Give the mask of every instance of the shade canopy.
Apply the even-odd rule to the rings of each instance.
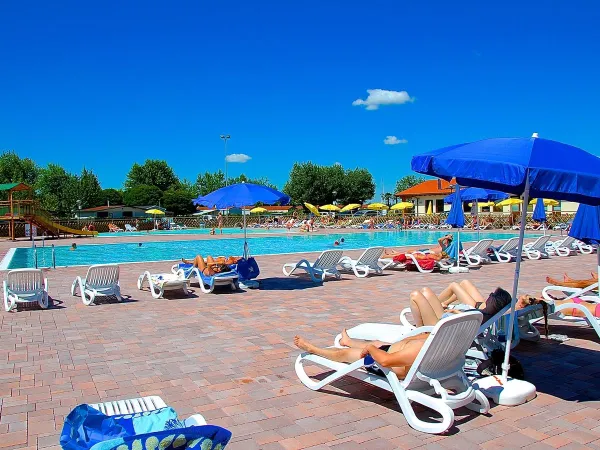
[[[164,215],[165,213],[164,211],[157,209],[150,209],[145,211],[146,214],[159,215]]]
[[[269,204],[267,205],[278,203],[282,205],[287,205],[290,200],[289,196],[275,189],[266,186],[249,183],[238,183],[221,188],[207,195],[194,200],[194,205],[200,205],[218,209],[223,209],[233,207],[241,208],[247,206],[252,206],[258,203]]]
[[[580,204],[568,235],[573,237],[582,241],[588,244],[600,244],[600,207],[595,207],[583,204]]]
[[[546,222],[547,219],[544,204],[544,202],[536,202],[532,217],[534,221],[541,222]]]
[[[341,209],[341,212],[345,212],[360,208],[363,205],[359,204],[348,204]]]
[[[260,207],[256,207],[252,209],[251,208],[250,213],[255,214],[253,213],[259,214],[263,213],[268,212],[268,210],[264,208]]]
[[[502,192],[494,190],[471,187],[461,190],[461,201],[478,201],[480,202],[493,200],[494,201],[506,199],[509,195]],[[452,203],[454,200],[454,195],[450,194],[444,198],[444,203]]]
[[[550,199],[543,199],[543,205],[546,206],[556,206],[560,204],[560,202],[556,200]],[[538,201],[537,197],[536,199],[532,199],[529,203],[531,205],[536,205]]]
[[[374,210],[386,210],[390,208],[386,205],[382,203],[372,203],[367,206],[367,209]]]
[[[402,210],[409,209],[414,207],[413,203],[409,202],[400,202],[395,204],[389,209],[394,210]]]
[[[305,202],[304,205],[310,212],[317,216],[321,216],[317,207],[309,203]]]
[[[453,227],[461,228],[464,227],[465,221],[464,214],[462,206],[462,201],[460,191],[456,190],[452,195],[453,199],[450,211],[446,220],[447,224]]]
[[[411,163],[412,171],[449,180],[455,177],[458,184],[502,191],[521,196],[525,190],[526,179],[529,172],[529,192],[532,197],[553,198],[595,205],[600,205],[600,158],[576,147],[559,142],[541,138],[535,134],[530,138],[495,138],[450,146],[413,157]]]
[[[477,206],[482,207],[487,207],[494,206],[495,204],[495,202],[491,201],[487,202],[477,202]],[[472,202],[473,203],[469,203],[468,206],[471,207],[475,204]]]
[[[522,199],[514,198],[509,198],[496,203],[496,206],[506,206],[519,205],[523,203],[523,201]]]
[[[335,205],[331,204],[327,205],[324,205],[319,207],[320,210],[329,211],[341,211],[339,207]]]

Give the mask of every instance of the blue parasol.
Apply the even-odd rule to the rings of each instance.
[[[460,193],[461,193],[460,197],[463,202],[470,201],[468,202],[485,201],[496,201],[503,200],[509,197],[509,195],[505,193],[499,191],[479,188],[470,187],[461,190]],[[453,202],[454,194],[450,194],[444,198],[444,202],[448,204]]]
[[[532,219],[540,223],[545,223],[547,220],[543,199],[538,199],[534,208]],[[544,236],[545,234],[546,228],[544,225]]]
[[[600,207],[580,204],[568,235],[580,240],[590,245],[600,245]],[[600,251],[597,250],[598,256],[598,269],[600,274]]]
[[[457,262],[457,268],[460,264],[460,251],[461,247],[460,238],[460,230],[465,224],[465,220],[462,203],[461,196],[461,192],[458,185],[456,185],[456,191],[451,195],[453,199],[450,211],[446,220],[447,224],[457,228],[457,239],[455,255]],[[454,255],[450,255],[450,253],[447,249],[448,256],[454,257]]]
[[[412,157],[411,168],[417,172],[449,180],[455,177],[458,184],[502,191],[517,195],[523,195],[524,204],[528,204],[530,195],[539,198],[553,198],[600,206],[600,158],[575,147],[555,141],[539,138],[535,132],[531,138],[503,138],[489,139],[447,147]],[[523,207],[512,296],[512,305],[509,323],[502,378],[506,384],[508,374],[510,349],[512,344],[515,315],[515,306],[518,290],[526,214],[526,208]]]
[[[258,202],[269,205],[277,203],[282,205],[286,205],[290,202],[290,197],[283,193],[272,188],[266,186],[249,183],[239,183],[224,187],[210,193],[205,196],[200,196],[192,201],[196,205],[200,205],[218,209],[224,209],[232,207],[237,207],[241,208],[254,205]],[[246,215],[242,209],[244,232],[244,258],[249,258],[247,238]]]

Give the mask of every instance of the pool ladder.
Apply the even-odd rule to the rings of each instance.
[[[56,269],[56,257],[55,248],[54,244],[52,244],[51,249],[51,266],[49,267]],[[39,265],[38,260],[38,252],[37,247],[34,243],[33,246],[33,250],[34,266],[37,270]],[[42,251],[42,263],[44,267],[46,266],[45,255],[44,251],[43,253]],[[43,245],[42,248],[45,248],[45,245]]]

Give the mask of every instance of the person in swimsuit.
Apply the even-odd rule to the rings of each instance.
[[[199,269],[203,273],[208,276],[212,276],[218,272],[214,269],[218,266],[235,264],[242,258],[234,257],[230,256],[226,258],[224,257],[219,257],[215,259],[208,255],[205,261],[202,255],[198,255],[192,260],[187,260],[182,257],[182,262],[186,264],[191,264]]]
[[[578,288],[582,289],[587,287],[598,282],[598,275],[595,273],[591,273],[591,278],[587,279],[575,279],[571,278],[566,274],[564,274],[563,280],[556,279],[548,276],[546,280],[549,284],[559,286]]]
[[[217,227],[219,228],[220,232],[220,234],[223,234],[223,216],[221,212],[220,211],[217,217]]]
[[[511,294],[499,287],[493,292],[486,299],[470,281],[464,279],[461,283],[452,282],[438,297],[430,288],[424,288],[419,291],[413,291],[410,295],[410,306],[412,314],[417,326],[434,326],[440,320],[450,314],[454,314],[474,309],[480,310],[483,315],[483,324],[504,308],[511,303]],[[530,304],[520,298],[515,305],[517,310],[524,308]],[[449,306],[454,303],[459,305],[451,310]]]
[[[379,341],[367,341],[352,339],[348,336],[346,330],[343,330],[340,344],[347,348],[321,348],[314,345],[300,336],[295,336],[294,343],[300,349],[308,352],[337,362],[348,363],[352,363],[370,355],[378,366],[390,368],[400,379],[405,378],[421,349],[429,334],[427,333],[404,339],[399,342],[391,344]]]

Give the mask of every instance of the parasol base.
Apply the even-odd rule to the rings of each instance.
[[[472,385],[479,389],[485,396],[489,398],[495,403],[499,405],[510,406],[516,406],[532,400],[536,397],[536,389],[534,385],[526,381],[510,378],[505,383],[502,379],[500,375],[495,376],[493,375],[476,380]]]
[[[240,288],[245,289],[257,289],[259,286],[259,282],[254,280],[245,280],[244,282],[240,281],[239,284]]]
[[[454,273],[452,274],[459,273],[467,273],[469,272],[469,268],[465,267],[461,267],[453,266],[448,269],[449,274],[450,273]]]

